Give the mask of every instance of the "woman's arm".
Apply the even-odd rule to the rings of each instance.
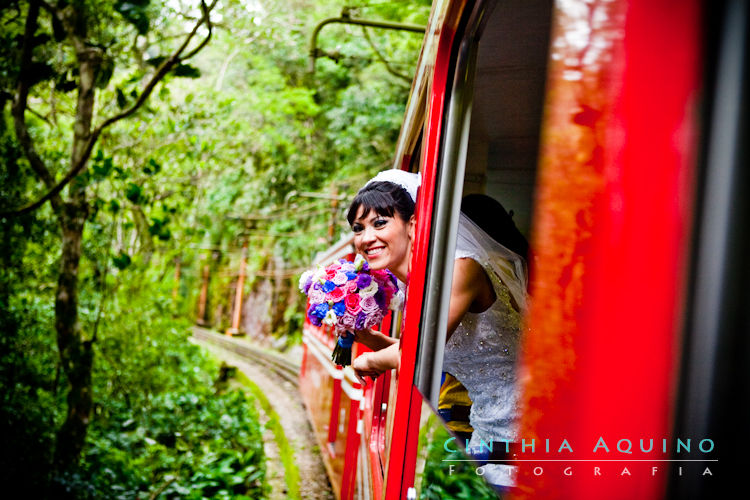
[[[384,372],[399,367],[400,359],[400,346],[395,338],[396,342],[385,348],[378,351],[364,353],[355,358],[352,363],[352,367],[356,375],[364,385],[366,377],[370,377],[375,378]]]
[[[475,260],[468,258],[464,258],[455,260],[451,292],[447,338],[454,332],[466,312],[481,312],[490,307],[495,298],[491,283],[485,271]],[[352,367],[357,375],[361,380],[368,376],[375,377],[388,370],[397,368],[400,361],[400,354],[398,340],[371,330],[364,332],[357,332],[357,340],[368,346],[375,351],[362,354],[353,361]]]
[[[365,330],[356,331],[355,341],[362,343],[373,351],[378,351],[386,348],[393,344],[398,342],[398,339],[390,337],[380,332],[370,329]]]
[[[352,367],[356,375],[364,385],[366,377],[370,377],[375,378],[385,371],[398,367],[400,357],[398,339],[387,336],[382,333],[371,329],[356,331],[355,340],[365,345],[374,351],[361,354],[353,360]]]
[[[484,270],[478,262],[470,258],[455,259],[452,282],[446,340],[450,338],[466,313],[470,311],[476,313],[483,312],[491,306],[496,297],[489,278]]]

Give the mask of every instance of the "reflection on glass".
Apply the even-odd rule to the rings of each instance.
[[[442,424],[441,419],[436,417],[425,403],[422,410],[422,423],[420,430],[417,467],[415,481],[417,489],[417,498],[435,500],[467,499],[478,500],[497,500],[498,496],[497,492],[484,481],[485,468],[477,466],[459,448],[454,437]]]

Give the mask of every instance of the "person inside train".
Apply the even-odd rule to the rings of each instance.
[[[508,213],[500,202],[485,194],[473,193],[463,197],[461,203],[461,211],[491,237],[496,241],[528,260],[529,245],[526,239],[516,226],[513,220],[513,212]],[[465,387],[450,373],[443,371],[438,403],[438,413],[445,422],[446,426],[463,442],[469,440],[473,431],[469,421],[469,415],[472,402]]]
[[[497,242],[465,215],[461,213],[456,247],[443,369],[452,374],[466,387],[473,402],[469,418],[473,431],[468,449],[478,449],[481,442],[517,441],[518,392],[516,385],[516,362],[520,341],[521,317],[526,301],[526,266],[523,258]],[[354,233],[355,248],[368,262],[372,269],[388,269],[401,281],[408,284],[410,259],[415,223],[414,209],[419,180],[418,175],[395,169],[380,173],[362,188],[351,203],[347,218]],[[372,330],[356,331],[356,340],[371,348],[374,352],[362,353],[351,365],[358,377],[376,376],[399,365],[400,359],[398,340]],[[512,485],[511,467],[494,464],[486,477],[494,485]]]

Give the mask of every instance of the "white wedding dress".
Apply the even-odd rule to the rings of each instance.
[[[478,449],[482,442],[504,449],[504,441],[518,441],[519,392],[517,385],[517,361],[519,352],[522,314],[526,306],[526,267],[523,259],[495,241],[467,217],[461,213],[455,259],[471,258],[481,265],[489,277],[497,298],[489,309],[481,313],[467,312],[446,345],[443,366],[443,370],[452,374],[467,388],[472,404],[469,421],[474,430],[468,447]],[[491,484],[512,486],[513,467],[494,463],[485,467],[486,471],[485,477]]]

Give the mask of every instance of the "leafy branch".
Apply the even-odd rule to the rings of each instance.
[[[366,41],[370,46],[376,57],[385,67],[388,72],[392,75],[406,82],[411,86],[412,78],[399,72],[392,67],[389,62],[380,52],[375,44],[372,40],[366,27],[362,25],[362,31]]]
[[[31,0],[26,22],[18,85],[13,106],[14,123],[18,139],[33,169],[49,189],[46,194],[33,203],[18,209],[0,213],[2,217],[18,216],[35,210],[48,201],[58,206],[62,203],[58,195],[68,183],[85,169],[93,148],[104,129],[136,112],[146,101],[158,83],[173,69],[179,64],[191,58],[206,46],[212,35],[213,27],[210,17],[210,13],[219,0],[215,0],[209,5],[201,1],[202,16],[185,39],[180,47],[161,63],[144,88],[137,100],[128,108],[104,121],[90,133],[77,160],[69,171],[59,182],[55,183],[52,175],[34,148],[25,120],[25,113],[32,80],[30,71],[33,45],[33,38],[36,31],[40,4],[53,14],[54,19],[62,21],[63,17],[59,9],[47,3]],[[85,42],[70,29],[66,30],[78,50],[79,56],[86,53],[91,54],[95,51],[90,47],[85,47]],[[189,52],[183,55],[200,28],[206,23],[208,32],[201,42]]]

